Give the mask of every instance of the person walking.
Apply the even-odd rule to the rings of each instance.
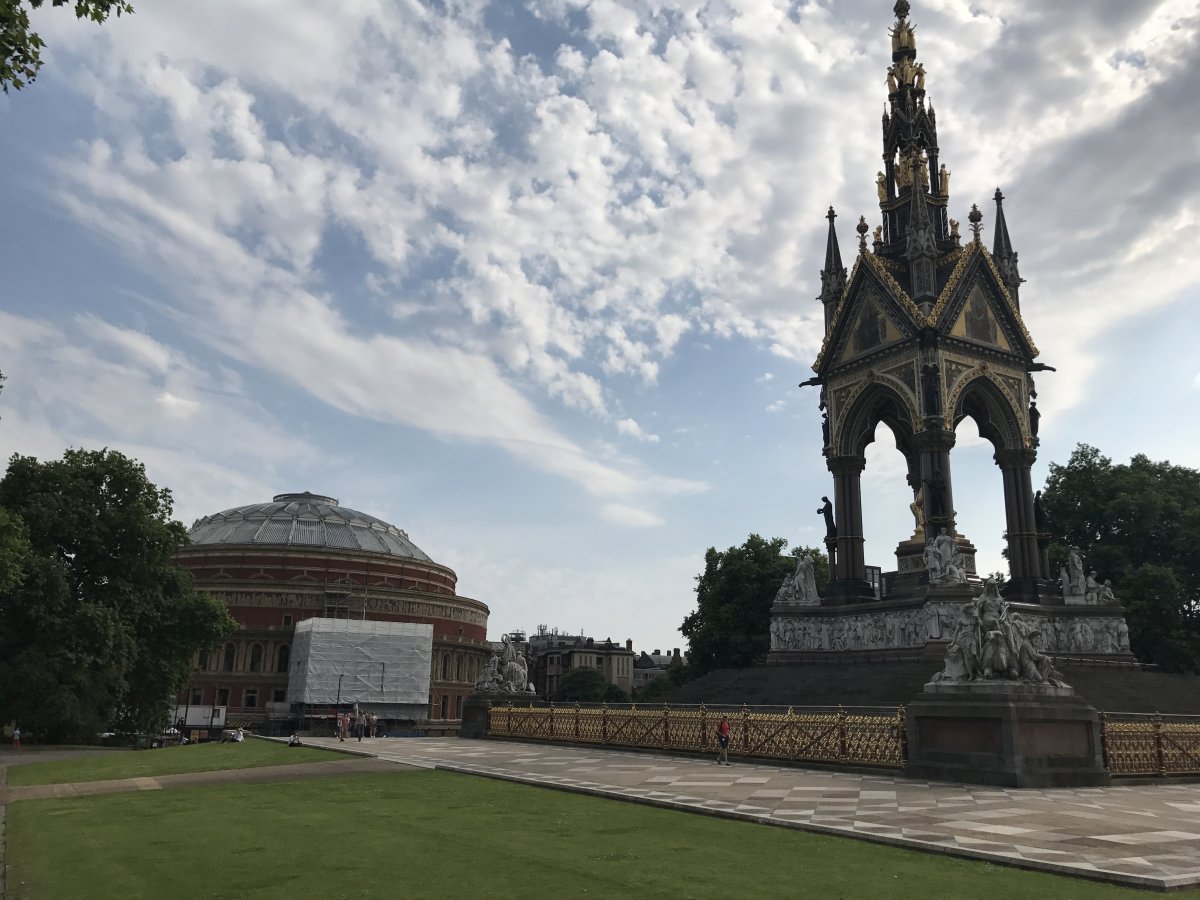
[[[357,739],[360,743],[362,741],[366,730],[366,714],[360,711],[358,714],[356,721],[356,729]]]
[[[719,765],[731,766],[728,757],[728,750],[731,727],[727,718],[723,716],[717,727],[716,734],[717,740],[720,750],[716,763]]]
[[[12,745],[14,751],[20,751],[21,747],[21,733],[19,727],[15,726],[12,733]]]

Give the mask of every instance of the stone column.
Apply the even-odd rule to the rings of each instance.
[[[1036,450],[1022,448],[1013,450],[997,450],[995,459],[1003,474],[1006,518],[1008,534],[1007,539],[1011,578],[1005,589],[1005,595],[1010,598],[1032,603],[1039,603],[1042,596],[1050,593],[1045,587],[1046,573],[1043,569],[1042,555],[1038,541],[1031,473],[1031,468],[1036,458]]]
[[[950,536],[956,535],[950,460],[950,452],[956,441],[956,433],[940,428],[934,428],[919,432],[914,439],[920,453],[920,471],[924,492],[924,501],[927,536],[934,536],[944,527]]]
[[[832,603],[843,603],[858,600],[874,599],[874,591],[866,580],[861,501],[861,474],[866,463],[863,456],[830,457],[826,462],[834,478],[834,500],[837,535],[836,566],[834,576],[826,590],[826,600]]]

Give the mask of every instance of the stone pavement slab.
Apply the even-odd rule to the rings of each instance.
[[[893,845],[1162,890],[1200,885],[1200,784],[1124,783],[1109,788],[1013,789],[910,780],[898,774],[861,774],[741,762],[719,768],[712,760],[596,748],[455,738],[369,739],[360,746],[383,760],[503,779],[665,807],[870,840]],[[308,743],[322,746],[328,739],[308,739]]]

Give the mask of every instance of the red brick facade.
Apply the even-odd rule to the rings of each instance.
[[[379,553],[313,547],[195,544],[179,555],[178,561],[192,572],[197,588],[224,600],[240,628],[225,645],[196,657],[197,672],[179,699],[180,704],[228,706],[231,719],[250,721],[285,716],[291,637],[297,622],[317,615],[432,624],[434,633],[429,719],[455,721],[491,651],[486,639],[488,608],[481,602],[455,594],[456,573],[440,564]]]

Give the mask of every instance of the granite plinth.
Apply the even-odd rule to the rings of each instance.
[[[977,683],[932,683],[906,708],[908,753],[905,775],[916,778],[1010,787],[1035,788],[1103,786],[1110,782],[1103,761],[1099,713],[1069,688],[1012,683],[981,682]]]
[[[463,703],[461,724],[458,734],[459,738],[484,739],[488,737],[489,712],[492,706],[520,706],[525,707],[544,704],[534,693],[492,693],[473,693]]]

